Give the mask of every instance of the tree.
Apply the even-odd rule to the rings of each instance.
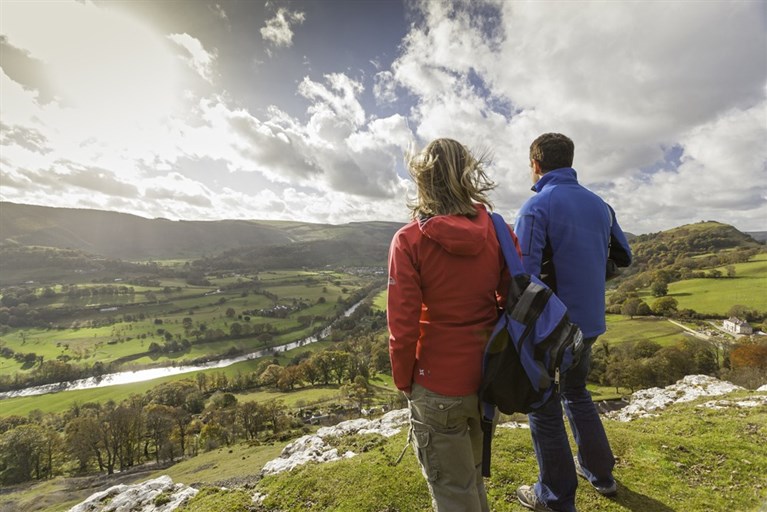
[[[197,391],[197,386],[189,380],[180,380],[160,384],[147,392],[147,396],[152,402],[163,405],[174,407],[181,407],[185,405],[188,395]],[[201,373],[197,375],[205,375]]]
[[[165,405],[157,404],[151,404],[145,408],[146,420],[146,434],[151,441],[154,449],[155,460],[159,465],[161,458],[173,461],[174,457],[174,452],[172,444],[170,440],[174,425],[174,415],[173,408]]]
[[[331,376],[331,369],[332,361],[328,351],[316,353],[310,358],[310,361],[318,371],[320,377],[319,378],[320,382],[326,385],[330,382]]]
[[[755,322],[759,318],[759,314],[757,311],[750,308],[744,305],[736,304],[731,307],[728,312],[728,317],[734,317],[751,322]]]
[[[286,366],[277,380],[277,387],[281,390],[286,391],[293,390],[296,385],[300,384],[303,380],[302,370],[299,365]]]
[[[264,386],[276,386],[281,377],[284,372],[284,368],[276,364],[270,364],[259,376],[259,383]]]
[[[686,351],[675,346],[673,347],[664,347],[657,352],[652,359],[652,363],[656,374],[656,385],[663,386],[673,383],[687,375],[695,373],[695,363]]]
[[[626,300],[621,307],[621,312],[624,316],[628,316],[632,319],[637,314],[639,307],[642,302],[640,298],[631,298]]]
[[[234,317],[236,313],[234,309],[235,308],[230,307],[228,308],[227,308],[225,313],[228,318],[232,318]]]
[[[257,439],[258,434],[266,420],[266,409],[257,402],[253,401],[245,402],[238,406],[238,417],[240,420],[247,437],[252,440]]]
[[[354,381],[344,385],[341,389],[342,394],[353,406],[359,412],[370,400],[372,394],[369,388],[367,380],[363,376],[359,375],[354,379]]]
[[[351,358],[350,354],[346,352],[336,351],[330,351],[327,353],[330,358],[330,370],[335,379],[337,384],[341,385],[348,372]]]
[[[677,310],[678,302],[675,298],[666,296],[658,299],[653,302],[652,309],[655,314],[666,316],[672,316]]]
[[[632,350],[632,354],[634,358],[650,358],[656,354],[662,347],[657,343],[650,340],[642,339],[635,343]]]
[[[40,479],[44,474],[44,452],[45,438],[43,427],[35,424],[23,424],[0,435],[0,482],[7,484],[14,484],[24,482],[33,479]]]
[[[653,282],[651,289],[653,296],[658,297],[667,295],[668,291],[668,286],[666,282],[661,280],[657,280]]]
[[[318,382],[321,376],[318,369],[311,359],[305,359],[300,362],[299,365],[302,376],[307,381],[313,386]],[[388,352],[387,355],[388,358]]]
[[[739,343],[730,353],[731,364],[734,369],[745,367],[750,367],[763,369],[767,369],[767,345],[759,344],[755,344]]]

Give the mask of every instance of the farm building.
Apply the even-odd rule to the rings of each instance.
[[[736,334],[753,334],[753,329],[747,322],[735,317],[731,317],[728,319],[723,321],[723,329],[729,332]]]

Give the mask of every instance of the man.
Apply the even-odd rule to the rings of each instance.
[[[539,275],[557,294],[568,308],[568,316],[583,332],[585,347],[580,361],[564,376],[560,388],[560,400],[555,398],[529,416],[530,429],[539,469],[538,482],[532,486],[522,486],[517,489],[517,496],[522,505],[537,511],[575,511],[576,474],[586,479],[597,491],[606,496],[616,495],[617,486],[612,474],[615,461],[598,413],[586,388],[592,346],[599,335],[605,332],[605,286],[608,251],[620,266],[627,266],[631,261],[630,248],[610,206],[598,196],[578,183],[576,172],[572,166],[575,145],[567,136],[556,133],[546,133],[537,138],[530,146],[530,162],[533,190],[537,193],[523,205],[514,229],[522,249],[524,269],[532,275]],[[573,459],[562,417],[562,403],[569,421],[578,449],[577,457]]]

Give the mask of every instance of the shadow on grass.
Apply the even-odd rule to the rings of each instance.
[[[633,512],[676,512],[674,509],[651,497],[633,491],[618,481],[618,494],[610,500]]]

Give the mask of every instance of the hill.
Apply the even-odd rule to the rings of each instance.
[[[235,220],[207,221],[172,221],[165,219],[148,219],[133,215],[107,211],[49,207],[0,202],[0,245],[37,246],[76,250],[104,257],[128,260],[198,258],[234,249],[256,247],[265,252],[256,256],[303,253],[309,255],[303,260],[310,260],[317,253],[324,262],[327,253],[344,254],[352,247],[365,247],[357,251],[357,261],[373,259],[375,264],[385,261],[389,241],[401,224],[385,222],[368,222],[337,225],[281,221]]]
[[[651,268],[656,270],[670,266],[689,265],[695,266],[695,262],[690,260],[704,255],[725,252],[744,252],[752,250],[759,251],[763,249],[764,245],[747,234],[741,232],[733,226],[712,221],[708,221],[695,224],[684,225],[657,233],[638,235],[630,241],[634,258],[633,267],[642,270]]]

